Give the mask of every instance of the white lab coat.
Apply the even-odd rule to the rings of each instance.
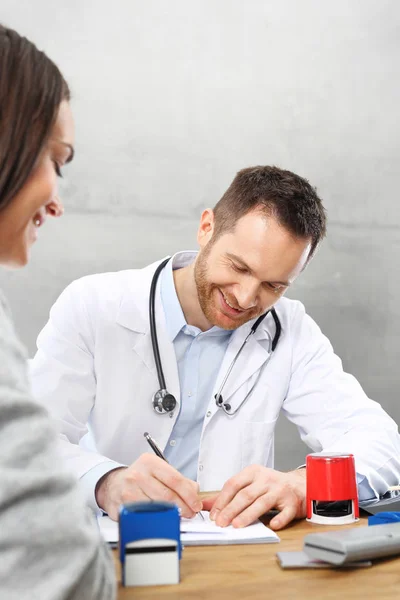
[[[257,464],[274,467],[274,429],[281,410],[297,426],[302,440],[314,451],[351,452],[355,455],[357,473],[366,476],[374,492],[381,493],[400,480],[400,441],[396,424],[377,403],[367,398],[357,381],[351,376],[343,372],[340,359],[335,355],[329,342],[299,302],[282,298],[275,306],[283,328],[281,338],[268,366],[264,369],[268,356],[268,330],[273,338],[275,326],[269,315],[246,345],[228,381],[223,397],[235,408],[259,377],[250,397],[235,416],[228,416],[215,406],[214,395],[251,325],[247,323],[233,333],[208,404],[201,437],[197,475],[201,490],[218,490],[232,476],[248,465]],[[157,264],[142,269],[88,276],[72,283],[61,295],[51,310],[49,321],[38,337],[38,351],[31,365],[32,384],[35,396],[47,406],[60,431],[63,456],[79,478],[108,459],[127,465],[149,450],[142,432],[149,431],[163,449],[166,445],[179,412],[179,406],[172,414],[156,415],[152,405],[152,396],[159,387],[149,331],[148,302],[151,279]],[[180,390],[177,365],[173,346],[167,335],[164,315],[158,287],[156,299],[156,319],[160,351],[168,391],[180,402]],[[79,444],[87,431],[88,421],[96,444],[96,452],[86,450]]]

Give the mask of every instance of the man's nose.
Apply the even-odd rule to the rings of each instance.
[[[258,283],[252,283],[248,282],[235,291],[236,299],[240,308],[246,310],[254,307],[257,305],[258,287]]]
[[[53,200],[46,205],[46,213],[49,215],[53,217],[58,217],[62,216],[64,212],[64,208],[63,204],[61,200],[57,195]]]

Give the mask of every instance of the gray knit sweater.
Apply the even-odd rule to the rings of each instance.
[[[93,517],[85,507],[72,476],[60,469],[54,433],[45,410],[33,401],[29,390],[24,349],[17,340],[4,298],[0,291],[0,600],[7,600],[93,600],[108,600],[115,597],[115,574],[111,556],[108,550],[102,543]]]

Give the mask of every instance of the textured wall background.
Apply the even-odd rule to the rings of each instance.
[[[36,335],[46,321],[49,307],[69,281],[88,273],[140,266],[179,249],[194,247],[197,223],[201,210],[217,201],[239,168],[256,164],[275,164],[298,172],[317,186],[329,212],[329,236],[312,264],[290,293],[302,301],[331,340],[346,369],[355,374],[371,397],[378,400],[398,422],[400,417],[398,364],[400,329],[400,212],[398,207],[400,74],[400,3],[395,0],[337,0],[329,3],[316,0],[168,0],[114,0],[73,0],[56,4],[47,0],[1,0],[0,20],[31,38],[59,64],[72,88],[77,130],[76,161],[66,169],[62,189],[67,214],[61,221],[45,224],[29,266],[21,272],[0,273],[0,283],[11,301],[19,332],[33,354]],[[293,426],[280,422],[277,440],[277,467],[292,468],[306,452]]]

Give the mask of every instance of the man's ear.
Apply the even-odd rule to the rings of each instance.
[[[198,230],[197,235],[197,240],[200,247],[203,248],[206,246],[213,236],[215,224],[214,211],[210,208],[206,208],[203,212],[201,216]]]

